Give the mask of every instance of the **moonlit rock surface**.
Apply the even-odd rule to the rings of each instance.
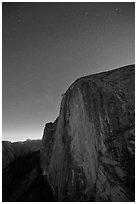
[[[134,189],[135,175],[134,163],[135,153],[134,141],[135,137],[134,132],[134,112],[135,108],[134,101],[134,80],[134,73],[135,65],[125,67],[110,71],[80,78],[73,83],[63,96],[61,104],[59,117],[56,122],[50,125],[50,127],[46,126],[44,131],[42,148],[41,153],[41,161],[43,170],[47,172],[49,180],[55,191],[59,201],[134,201]]]

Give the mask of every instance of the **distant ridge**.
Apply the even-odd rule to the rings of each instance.
[[[41,145],[41,140],[27,140],[23,142],[16,142],[2,141],[2,168],[4,168],[8,166],[13,159],[28,153],[31,152],[39,150]]]

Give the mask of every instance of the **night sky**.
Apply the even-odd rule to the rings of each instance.
[[[58,115],[62,95],[73,81],[82,76],[116,68],[122,66],[134,63],[135,29],[135,25],[134,3],[69,3],[46,3],[2,3],[2,60],[3,65],[2,70],[2,106],[3,140],[17,141],[31,139],[42,138],[43,130],[45,123],[54,121]]]

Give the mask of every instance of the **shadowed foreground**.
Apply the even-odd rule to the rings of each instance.
[[[54,201],[55,201],[55,197],[52,189],[48,183],[46,175],[43,175],[42,169],[41,169],[39,161],[39,151],[33,153],[29,153],[23,156],[21,156],[16,159],[14,159],[6,169],[3,169],[2,176],[3,180],[2,181],[2,200],[6,202],[6,201],[15,202],[28,202],[26,201],[33,202]]]

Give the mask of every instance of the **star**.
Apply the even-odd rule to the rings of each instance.
[[[57,37],[57,34],[55,33],[52,35],[55,37]]]
[[[14,26],[13,31],[16,31],[18,29],[15,27]]]
[[[81,52],[79,51],[76,53],[79,55],[81,55]]]
[[[86,18],[89,14],[89,13],[87,10],[84,14]]]
[[[17,22],[20,23],[22,21],[20,12],[18,15],[17,13]]]
[[[117,12],[120,10],[117,8],[113,9]]]
[[[19,23],[22,21],[21,18],[18,18],[17,21]]]

